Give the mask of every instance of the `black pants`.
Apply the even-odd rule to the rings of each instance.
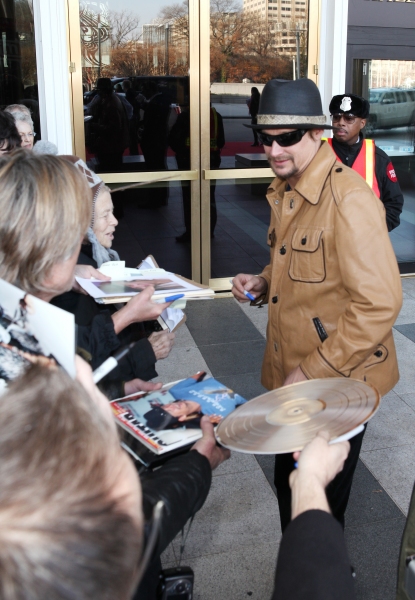
[[[357,464],[364,434],[367,426],[366,424],[364,430],[359,434],[349,440],[350,444],[350,451],[342,470],[327,487],[326,492],[329,505],[333,515],[344,528],[344,517],[347,506],[352,484],[354,474]],[[277,491],[277,495],[280,513],[282,532],[286,528],[291,520],[291,490],[289,486],[289,476],[294,468],[294,461],[291,454],[276,455],[275,466],[274,481]]]

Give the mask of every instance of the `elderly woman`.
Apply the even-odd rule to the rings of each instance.
[[[83,175],[90,188],[90,200],[92,208],[92,214],[90,226],[83,242],[78,260],[78,265],[89,265],[97,269],[105,262],[119,259],[117,252],[112,247],[115,229],[118,223],[113,213],[113,204],[111,198],[110,190],[94,172],[89,170],[86,164],[80,158],[73,156],[64,157],[73,163]],[[167,357],[174,342],[174,334],[167,332],[154,332],[148,338],[142,325],[135,323],[123,331],[118,337],[123,345],[133,341],[137,341],[134,351],[128,358],[124,366],[120,368],[125,380],[128,376],[127,368],[131,369],[135,376],[146,381],[157,376],[155,365],[156,361]],[[74,314],[76,323],[80,325],[89,325],[102,310],[111,311],[111,307],[103,307],[99,305],[90,297],[72,291],[54,299],[53,304]]]
[[[23,151],[18,151],[7,157],[0,158],[0,277],[28,292],[48,302],[58,295],[73,288],[74,272],[81,245],[91,219],[90,191],[85,178],[74,165],[62,157],[48,156],[39,156]],[[125,327],[137,321],[156,319],[169,304],[157,304],[150,300],[155,288],[148,288],[111,316],[106,310],[96,316],[89,326],[78,327],[78,346],[89,354],[93,368],[97,366],[121,345],[118,335]],[[154,385],[134,380],[125,383],[125,393],[133,393],[144,383],[144,389],[154,389]]]
[[[33,120],[32,120],[30,111],[25,105],[10,105],[4,110],[13,116],[19,134],[21,139],[21,147],[29,150],[33,149],[35,133]]]

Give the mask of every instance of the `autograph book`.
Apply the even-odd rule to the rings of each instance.
[[[125,432],[124,443],[132,454],[147,466],[157,461],[160,456],[182,451],[197,441],[202,435],[200,424],[201,417],[206,414],[215,426],[236,408],[247,401],[244,398],[215,379],[211,377],[205,379],[206,373],[201,372],[189,378],[167,384],[161,390],[145,393],[141,392],[112,401],[111,405],[116,422]]]

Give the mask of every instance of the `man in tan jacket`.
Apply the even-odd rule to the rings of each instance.
[[[277,176],[268,189],[267,198],[271,208],[271,222],[268,234],[270,250],[270,263],[260,275],[240,274],[233,279],[233,294],[240,302],[248,301],[245,291],[253,295],[256,303],[269,302],[267,342],[262,371],[262,383],[268,390],[308,379],[332,377],[350,377],[373,383],[383,396],[397,383],[399,376],[395,349],[391,329],[401,307],[402,295],[398,265],[388,236],[383,205],[359,175],[337,161],[329,145],[321,140],[324,129],[332,129],[325,123],[319,91],[311,80],[302,79],[295,81],[272,80],[264,87],[256,127],[271,167]],[[351,450],[343,470],[328,487],[327,493],[332,513],[342,524],[364,433],[351,439]],[[283,530],[290,521],[291,492],[287,481],[293,466],[292,455],[276,455],[275,480]]]

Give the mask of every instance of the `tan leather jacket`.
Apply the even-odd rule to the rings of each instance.
[[[402,288],[396,259],[387,232],[384,207],[358,174],[337,161],[329,145],[323,141],[320,149],[293,190],[286,192],[287,182],[276,177],[268,190],[267,198],[271,208],[271,222],[268,234],[271,256],[270,263],[260,275],[268,281],[268,291],[264,300],[269,302],[269,318],[267,332],[267,342],[262,371],[262,383],[269,390],[282,385],[287,375],[299,365],[308,379],[343,376],[371,382],[383,396],[397,383],[399,376],[395,348],[391,329],[402,305]]]

